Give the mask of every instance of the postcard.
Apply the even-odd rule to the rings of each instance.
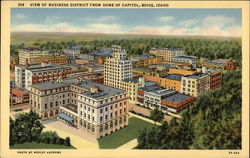
[[[243,1],[65,1],[23,1],[2,1],[1,16],[1,146],[0,154],[2,158],[37,157],[65,157],[69,158],[92,157],[150,157],[245,158],[249,157],[249,1]]]

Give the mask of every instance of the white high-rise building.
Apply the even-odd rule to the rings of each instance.
[[[121,47],[119,46],[113,45],[112,48],[113,53],[112,57],[107,59],[104,64],[104,84],[110,86],[128,91],[129,96],[131,101],[137,102],[137,92],[138,88],[142,87],[146,84],[145,83],[144,77],[137,78],[133,78],[132,73],[132,63],[128,58],[125,50],[121,49]]]
[[[121,47],[119,46],[112,46],[113,56],[112,58],[108,58],[104,64],[104,84],[114,87],[119,88],[121,88],[121,81],[129,79],[132,79],[132,63],[128,58],[125,50],[121,49]]]

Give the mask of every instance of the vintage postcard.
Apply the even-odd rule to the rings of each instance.
[[[243,1],[61,1],[17,1],[1,1],[1,140],[0,158],[37,157],[64,157],[71,158],[94,157],[148,157],[245,158],[249,158],[249,1]]]

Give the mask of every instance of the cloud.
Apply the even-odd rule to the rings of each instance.
[[[195,25],[197,25],[199,21],[196,19],[187,19],[189,20],[184,20],[179,22],[180,25],[185,27],[189,27]]]
[[[62,17],[56,16],[48,16],[45,18],[45,22],[48,23],[53,23],[58,22],[61,18],[62,20]]]
[[[18,13],[14,15],[15,20],[21,20],[25,19],[26,16],[22,14]]]
[[[215,16],[207,16],[202,20],[201,24],[204,26],[208,26],[221,27],[228,25],[232,25],[235,24],[235,19],[232,17],[230,17],[219,15]]]
[[[23,32],[77,32],[96,33],[120,33],[122,32],[122,28],[120,25],[116,24],[97,24],[81,25],[77,26],[64,22],[65,23],[51,24],[23,24],[12,28],[12,31]]]
[[[50,16],[44,20],[52,23],[36,24],[22,24],[16,25],[12,27],[12,31],[29,32],[76,32],[99,33],[116,34],[120,33],[139,34],[167,35],[181,35],[183,36],[188,35],[211,36],[234,36],[241,37],[241,27],[239,24],[237,25],[234,18],[227,16],[216,15],[218,16],[207,16],[202,19],[189,19],[180,21],[176,21],[172,24],[158,25],[152,26],[146,25],[128,26],[113,22],[117,19],[115,16],[102,16],[98,18],[94,19],[87,19],[93,23],[77,24],[66,22],[55,22],[60,20],[64,18],[54,16]],[[173,17],[161,17],[162,20],[173,20]],[[112,21],[112,23],[106,23],[104,22]]]
[[[80,20],[87,21],[93,23],[101,23],[112,22],[117,20],[117,17],[113,16],[102,16],[98,18],[85,18]]]
[[[174,17],[170,16],[166,16],[162,17],[159,17],[158,20],[163,22],[170,21],[174,19]]]

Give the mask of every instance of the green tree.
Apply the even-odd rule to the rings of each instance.
[[[71,146],[70,139],[70,137],[66,137],[65,140],[65,145],[67,146]]]
[[[155,109],[150,111],[150,119],[152,119],[155,123],[156,125],[156,122],[160,122],[164,117],[164,113],[157,108]]]

